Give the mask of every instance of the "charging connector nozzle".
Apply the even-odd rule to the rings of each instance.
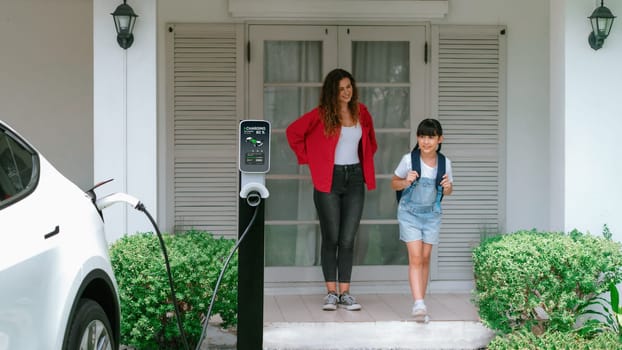
[[[133,208],[137,209],[141,203],[138,199],[132,196],[125,193],[114,193],[101,198],[96,201],[96,205],[99,210],[102,210],[114,204],[119,203],[126,203],[133,207]]]

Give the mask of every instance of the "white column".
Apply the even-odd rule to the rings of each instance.
[[[100,181],[114,177],[113,182],[103,186],[96,192],[100,197],[113,192],[124,192],[136,197],[144,203],[152,216],[156,217],[157,192],[156,187],[157,172],[156,53],[157,40],[156,31],[156,0],[130,0],[127,4],[131,6],[138,15],[134,31],[134,44],[125,51],[116,43],[116,34],[111,14],[122,1],[94,0],[93,5],[94,26],[93,35],[94,65],[94,181]],[[127,206],[119,204],[104,210],[107,237],[111,242],[127,233],[153,231],[151,224],[143,214]]]
[[[564,146],[565,124],[565,35],[566,28],[565,23],[565,0],[550,0],[550,7],[550,107],[550,137],[549,144],[550,150],[549,169],[544,169],[549,171],[550,195],[550,231],[565,231],[565,225],[565,150]]]

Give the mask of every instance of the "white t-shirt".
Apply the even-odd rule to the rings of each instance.
[[[403,156],[394,172],[395,175],[401,178],[407,178],[408,171],[412,170],[411,159],[411,153],[408,153]],[[437,167],[430,167],[421,160],[421,172],[420,176],[422,177],[436,179],[437,171]],[[448,176],[449,181],[453,184],[453,179],[451,163],[450,159],[447,157],[445,157],[446,163],[445,171]]]

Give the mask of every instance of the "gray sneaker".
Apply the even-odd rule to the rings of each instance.
[[[337,303],[339,302],[339,298],[336,293],[328,293],[324,298],[324,304],[322,309],[326,311],[332,311],[337,309]]]
[[[339,306],[346,309],[350,311],[357,311],[361,309],[361,305],[356,302],[356,298],[348,293],[347,292],[343,294],[342,293],[339,299]]]
[[[426,322],[424,321],[428,318],[426,305],[422,303],[422,304],[417,305],[417,304],[414,305],[412,309],[412,316],[414,317],[415,321],[422,322]]]

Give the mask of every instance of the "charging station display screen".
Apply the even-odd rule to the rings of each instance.
[[[269,171],[270,165],[270,122],[263,120],[244,120],[240,122],[239,137],[240,135],[239,146],[240,153],[239,156],[239,167],[241,172],[260,173],[265,173]]]

